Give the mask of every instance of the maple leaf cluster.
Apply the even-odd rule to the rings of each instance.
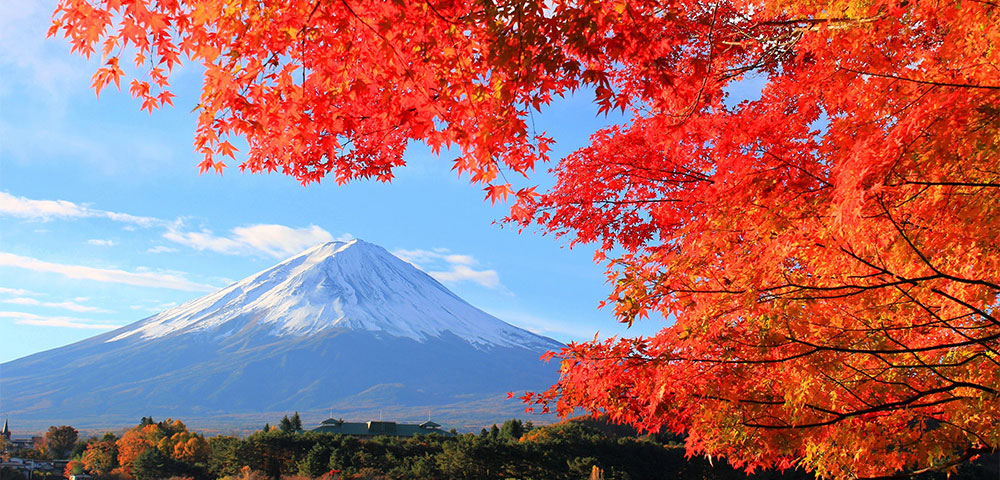
[[[97,93],[111,83],[120,86],[124,56],[133,58],[134,74],[129,91],[149,111],[173,102],[168,78],[183,57],[205,67],[194,148],[202,155],[201,170],[222,170],[238,151],[233,139],[244,138],[249,148],[239,168],[255,172],[281,171],[309,184],[331,175],[340,183],[359,178],[391,180],[393,168],[404,165],[403,154],[409,141],[423,141],[435,151],[454,146],[461,153],[453,168],[483,185],[493,202],[515,195],[533,199],[532,190],[514,191],[509,182],[497,180],[501,170],[525,174],[539,161],[545,161],[552,139],[529,128],[523,118],[549,101],[552,95],[579,87],[581,79],[563,68],[575,61],[545,45],[544,2],[517,4],[469,4],[465,2],[301,1],[238,1],[60,0],[49,35],[65,34],[73,50],[89,57],[99,49],[106,63],[92,78]]]
[[[168,77],[183,58],[205,66],[195,142],[203,172],[236,158],[235,137],[249,145],[239,167],[253,172],[280,171],[309,184],[331,174],[340,183],[364,177],[390,181],[410,141],[458,151],[454,169],[484,187],[492,202],[515,197],[509,221],[596,245],[615,289],[609,300],[620,320],[630,324],[656,313],[672,320],[657,336],[576,343],[560,354],[563,375],[555,387],[525,400],[566,413],[579,406],[653,431],[664,428],[687,433],[690,453],[723,456],[744,469],[800,467],[834,479],[946,468],[1000,445],[1000,296],[1000,5],[983,0],[887,0],[814,2],[783,0],[570,1],[164,0],[60,0],[50,34],[63,32],[76,51],[88,56],[100,49],[106,64],[93,76],[95,91],[132,75],[130,91],[149,111],[171,102]],[[601,111],[622,110],[630,120],[594,133],[589,145],[558,161],[556,187],[543,194],[512,187],[506,173],[526,175],[547,157],[553,139],[531,127],[531,116],[555,97],[581,89],[591,90]],[[737,102],[730,96],[752,81],[763,85],[758,98]],[[134,74],[123,72],[119,58],[134,56]]]
[[[874,2],[813,5],[802,2],[689,4],[668,31],[684,35],[653,56],[668,61],[675,76],[657,92],[623,85],[643,107],[630,124],[603,130],[557,166],[558,184],[538,201],[531,218],[546,229],[579,242],[597,242],[615,286],[610,302],[620,320],[629,324],[654,312],[674,321],[655,336],[575,344],[561,354],[563,377],[551,390],[525,399],[565,413],[581,406],[654,431],[663,428],[687,433],[691,452],[723,456],[745,469],[802,467],[823,477],[850,478],[949,468],[1000,445],[1000,315],[1000,162],[1000,95],[998,41],[1000,6],[977,2]],[[758,100],[727,102],[734,80],[751,75],[766,78]],[[627,77],[633,82],[650,76],[634,70]]]

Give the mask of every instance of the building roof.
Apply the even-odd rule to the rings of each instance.
[[[405,424],[393,422],[378,421],[360,422],[347,422],[333,418],[322,421],[320,426],[312,430],[314,432],[340,434],[356,436],[369,436],[384,435],[409,437],[415,435],[437,434],[444,436],[454,436],[451,432],[441,430],[439,424],[429,421],[418,424]]]
[[[8,419],[5,418],[4,424],[2,430],[0,430],[0,434],[8,439],[9,439],[11,435],[10,431],[8,427]]]

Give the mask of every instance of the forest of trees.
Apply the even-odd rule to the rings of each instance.
[[[110,433],[76,441],[64,476],[88,474],[97,480],[271,480],[410,479],[523,479],[568,480],[595,478],[623,480],[656,479],[740,480],[749,479],[813,479],[812,475],[797,470],[759,472],[750,476],[729,466],[724,459],[686,458],[682,439],[671,435],[637,435],[633,429],[586,417],[540,427],[514,419],[453,438],[437,435],[406,437],[379,436],[365,439],[342,435],[305,432],[291,427],[300,422],[297,415],[283,418],[278,427],[267,427],[244,438],[223,435],[207,438],[189,430],[179,419],[156,422],[148,416],[120,435]],[[965,465],[953,478],[969,479],[995,477],[996,457]],[[26,480],[25,476],[11,469],[4,469],[0,480]],[[945,476],[939,473],[918,478],[929,480]]]

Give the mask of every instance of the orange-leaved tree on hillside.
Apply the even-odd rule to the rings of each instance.
[[[118,455],[117,459],[122,471],[126,476],[130,476],[133,463],[143,452],[149,449],[156,448],[156,443],[162,436],[157,426],[155,424],[151,425],[134,427],[123,434],[121,438],[117,440],[116,444]]]
[[[384,2],[380,0],[232,2],[216,0],[60,0],[51,34],[63,32],[80,53],[100,51],[106,63],[93,77],[96,90],[132,77],[130,90],[149,110],[170,102],[168,75],[183,57],[206,67],[195,142],[206,171],[235,156],[234,137],[244,137],[249,149],[240,167],[256,172],[280,170],[307,183],[331,174],[341,183],[356,178],[390,179],[411,139],[457,151],[456,170],[483,185],[492,201],[515,195],[510,221],[596,245],[615,288],[610,298],[621,321],[630,322],[655,312],[673,321],[655,336],[573,344],[561,354],[563,376],[551,390],[526,399],[565,412],[580,406],[641,427],[688,432],[687,449],[722,456],[745,468],[799,466],[837,479],[945,468],[1000,445],[1000,311],[1000,48],[1000,4],[981,0],[893,0],[808,2],[783,0],[647,1]],[[510,186],[504,172],[527,174],[546,157],[552,139],[531,127],[531,114],[557,96],[583,88],[593,92],[601,110],[622,109],[630,120],[594,134],[590,144],[558,162],[556,187],[543,195]],[[731,95],[747,88],[746,80],[762,89],[741,102]]]
[[[203,436],[189,431],[184,423],[179,420],[168,419],[160,422],[153,422],[152,417],[147,417],[138,425],[126,431],[116,443],[117,455],[117,461],[124,475],[131,476],[134,463],[144,451],[155,449],[159,450],[163,457],[186,462],[194,463],[207,461],[209,447]]]
[[[82,456],[82,460],[85,471],[100,476],[108,474],[118,466],[118,447],[115,441],[109,440],[105,440],[88,444]]]

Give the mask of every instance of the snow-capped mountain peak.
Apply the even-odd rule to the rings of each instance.
[[[123,328],[106,342],[114,342],[126,339],[151,339],[177,335],[195,334],[223,337],[253,332],[277,336],[308,336],[330,329],[364,330],[397,337],[406,337],[420,341],[450,333],[480,348],[495,346],[551,349],[559,347],[558,343],[508,324],[470,305],[425,273],[376,245],[355,239],[347,242],[333,242],[317,245],[274,266],[217,291]]]

